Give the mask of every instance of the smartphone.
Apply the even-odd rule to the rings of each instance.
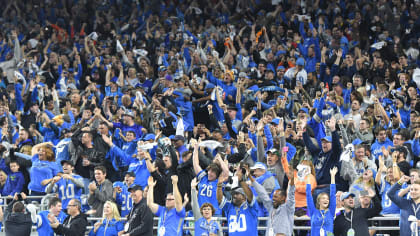
[[[290,147],[286,146],[285,147],[284,146],[282,150],[284,151],[282,152],[288,152],[289,148]]]

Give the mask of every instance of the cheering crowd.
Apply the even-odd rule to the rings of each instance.
[[[31,227],[36,226],[39,235],[156,235],[163,236],[186,235],[267,235],[418,235],[420,199],[420,57],[420,2],[412,0],[363,0],[357,1],[297,0],[208,0],[73,0],[0,0],[3,8],[0,19],[0,193],[8,207],[0,214],[6,235],[30,235]],[[33,202],[43,199],[48,201],[48,210],[41,212]],[[400,230],[374,230],[371,226],[400,227]],[[310,226],[311,230],[294,230],[294,226]],[[389,220],[367,221],[377,215]],[[88,222],[87,216],[101,218],[96,222]],[[309,222],[294,220],[309,215]],[[153,217],[160,218],[154,231]],[[187,217],[194,217],[194,222],[183,221]],[[212,217],[227,217],[225,222]],[[258,221],[258,217],[267,217],[267,221]]]

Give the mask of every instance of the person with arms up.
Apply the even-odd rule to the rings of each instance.
[[[311,186],[308,178],[307,180],[306,195],[307,199],[309,214],[310,219],[311,217],[311,236],[315,236],[319,235],[322,236],[330,234],[333,232],[334,224],[333,225],[335,215],[336,203],[336,194],[335,177],[338,170],[336,166],[330,170],[331,179],[330,192],[330,196],[325,192],[319,194],[316,200],[316,207],[314,204],[311,191]]]
[[[37,228],[37,231],[39,235],[54,236],[54,232],[49,223],[48,216],[48,215],[52,214],[55,218],[56,217],[60,224],[61,223],[62,223],[67,216],[62,210],[62,202],[60,198],[54,197],[49,200],[48,206],[49,210],[43,211],[40,212],[37,216],[36,224]]]
[[[26,198],[26,194],[22,192],[23,193],[15,193],[13,200],[9,203],[4,214],[4,220],[5,236],[29,236],[31,232],[32,222],[31,214],[28,211],[26,205],[30,201]],[[22,201],[22,200],[26,203],[24,204]]]
[[[142,187],[138,185],[134,185],[127,190],[131,193],[131,198],[133,202],[133,205],[130,212],[127,217],[127,221],[124,226],[124,230],[119,232],[118,236],[153,236],[153,215],[150,209],[147,205],[147,201],[143,196],[143,191]]]
[[[197,187],[198,183],[196,178],[194,178],[191,183],[191,189],[192,207],[194,218],[195,223],[194,230],[194,234],[197,235],[222,236],[223,234],[220,224],[216,221],[211,219],[216,211],[214,207],[211,203],[203,203],[200,208],[197,197]]]
[[[199,181],[198,186],[198,202],[201,207],[205,203],[211,203],[216,209],[216,215],[221,215],[221,209],[219,209],[217,205],[216,192],[217,185],[218,181],[218,177],[222,171],[220,166],[216,163],[212,163],[207,167],[207,171],[202,169],[199,163],[199,143],[195,140],[191,140],[191,144],[194,148],[193,155],[193,167],[198,180]],[[223,164],[220,158],[219,159],[220,155],[216,155],[216,159],[220,160],[219,163]]]
[[[46,193],[51,193],[55,187],[58,193],[58,197],[62,200],[62,208],[66,208],[69,201],[74,198],[80,200],[82,192],[84,187],[83,178],[78,175],[73,173],[74,167],[74,163],[70,160],[62,160],[61,164],[63,168],[63,173],[52,178],[52,181],[48,184],[46,189]]]
[[[86,228],[88,223],[86,216],[81,211],[81,205],[80,201],[76,199],[72,199],[67,206],[67,213],[68,215],[65,220],[61,224],[56,217],[51,214],[48,215],[48,219],[50,223],[50,225],[53,229],[55,234],[66,236],[81,236],[85,235]]]
[[[229,177],[225,175],[220,175],[217,187],[217,198],[220,208],[224,211],[227,218],[228,224],[228,231],[230,236],[238,236],[247,235],[256,236],[258,233],[257,229],[258,219],[258,210],[256,206],[256,200],[251,190],[246,182],[248,174],[244,168],[240,168],[236,171],[236,175],[239,181],[240,187],[234,190],[232,194],[232,200],[228,200],[223,194],[222,188],[223,184]]]
[[[123,224],[120,218],[120,216],[117,205],[111,201],[107,201],[104,205],[103,212],[103,220],[95,223],[93,229],[90,231],[89,236],[94,236],[98,235],[105,236],[117,236],[119,231],[120,232],[123,228]]]
[[[159,205],[154,202],[153,190],[156,183],[152,178],[148,178],[148,185],[149,187],[147,199],[147,204],[151,210],[155,215],[159,217],[158,230],[158,236],[182,236],[182,228],[184,220],[186,214],[181,195],[178,188],[178,176],[174,175],[171,177],[173,188],[173,193],[168,193],[166,197],[166,203],[165,207]]]
[[[388,192],[388,196],[390,200],[394,203],[401,209],[400,222],[400,235],[405,236],[418,235],[418,226],[420,222],[420,210],[419,212],[420,204],[420,180],[417,180],[412,183],[410,187],[410,198],[405,198],[398,196],[398,193],[401,189],[402,185],[406,183],[410,180],[410,176],[403,175],[400,180],[391,187]]]
[[[287,194],[285,190],[281,189],[275,190],[273,194],[273,198],[271,200],[264,187],[260,184],[250,175],[249,176],[253,186],[260,197],[264,205],[268,212],[268,221],[267,225],[266,236],[289,236],[293,235],[294,216],[295,208],[295,194],[294,173],[294,169],[290,168],[288,175],[289,180],[289,184]]]
[[[112,184],[106,177],[107,172],[105,166],[98,166],[94,168],[95,182],[89,183],[89,192],[88,203],[92,208],[93,212],[92,212],[95,217],[101,217],[104,203],[108,200],[112,200],[113,193],[113,189]]]
[[[355,195],[353,193],[345,192],[341,195],[340,199],[343,203],[345,209],[338,213],[334,222],[334,235],[339,236],[349,236],[353,235],[362,236],[369,236],[369,230],[368,219],[378,215],[382,208],[379,199],[375,196],[375,192],[369,189],[370,196],[373,200],[371,208],[354,208],[355,203],[354,199]]]

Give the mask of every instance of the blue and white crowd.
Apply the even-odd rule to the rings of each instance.
[[[337,1],[317,0],[208,0],[55,0],[0,0],[3,7],[0,18],[0,194],[4,198],[3,229],[7,235],[29,235],[33,226],[40,235],[201,235],[271,235],[418,235],[420,219],[420,65],[420,2],[412,0],[341,0]],[[48,210],[40,211],[29,200],[48,200]],[[292,226],[310,226],[311,230],[297,230]],[[367,221],[376,215],[389,220]],[[87,217],[101,218],[96,222],[87,221]],[[400,230],[382,230],[386,227],[400,227]],[[308,215],[309,221],[294,220]],[[267,221],[258,221],[258,217],[267,217]],[[227,217],[225,222],[213,217]],[[185,221],[185,217],[194,217],[193,221]],[[160,218],[156,225],[152,217]]]

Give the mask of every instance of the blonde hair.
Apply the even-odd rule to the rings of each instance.
[[[325,192],[323,192],[321,193],[317,196],[316,203],[316,208],[319,209],[320,209],[320,204],[319,204],[321,197],[325,195],[326,196],[327,196],[329,200],[329,195]]]
[[[356,179],[354,183],[357,184],[362,184],[367,186],[368,187],[372,188],[374,186],[375,182],[373,177],[370,178],[368,182],[368,183],[363,182],[363,175],[361,176],[360,177]]]
[[[120,221],[120,217],[121,219],[117,205],[114,202],[110,201],[106,201],[104,205],[104,208],[106,204],[109,204],[111,206],[112,212],[112,218],[118,221]],[[103,213],[103,217],[104,219],[106,218],[105,213]]]

